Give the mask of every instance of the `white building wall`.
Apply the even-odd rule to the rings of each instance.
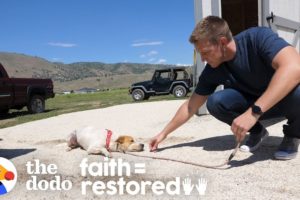
[[[300,1],[298,0],[269,0],[269,12],[273,12],[275,16],[279,16],[288,19],[298,22],[300,22]],[[294,35],[294,33],[293,31],[282,27],[278,27],[278,34],[290,43],[292,43]],[[299,40],[296,46],[299,51]]]
[[[195,23],[196,24],[203,18],[207,16],[212,15],[221,16],[221,9],[220,4],[221,6],[221,0],[194,0]],[[194,72],[194,81],[198,81],[198,78],[204,68],[206,63],[202,62],[201,58],[199,54],[200,53],[196,53],[196,58],[195,56],[196,62],[196,64]],[[206,104],[199,109],[199,110],[197,114],[199,115],[208,114],[208,112],[206,108]]]
[[[269,10],[272,11],[273,11],[274,14],[294,21],[299,21],[300,19],[300,1],[298,0],[269,0],[270,6]]]

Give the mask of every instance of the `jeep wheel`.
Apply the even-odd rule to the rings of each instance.
[[[134,89],[132,93],[132,97],[134,101],[141,101],[145,99],[145,94],[143,90],[139,89]]]
[[[34,95],[34,97],[33,95],[28,103],[27,108],[29,112],[34,114],[37,113],[41,113],[45,111],[45,101],[43,97],[39,95]]]
[[[187,92],[185,87],[181,85],[177,85],[179,86],[174,87],[173,91],[173,95],[177,98],[181,98],[186,96]]]

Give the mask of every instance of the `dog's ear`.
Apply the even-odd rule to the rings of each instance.
[[[123,136],[122,136],[118,137],[118,139],[114,142],[120,143],[118,144],[123,144],[125,140],[125,137]]]

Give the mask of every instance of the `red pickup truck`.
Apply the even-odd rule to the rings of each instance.
[[[43,79],[21,78],[10,78],[0,62],[0,114],[3,115],[8,113],[9,109],[22,109],[25,105],[30,113],[39,113],[44,112],[45,108],[45,100],[49,98],[53,98],[55,95],[53,91],[53,83],[51,79]]]

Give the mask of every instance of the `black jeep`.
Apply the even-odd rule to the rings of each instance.
[[[191,75],[187,72],[187,68],[181,67],[177,67],[175,68],[159,69],[155,71],[153,75],[152,80],[142,82],[134,83],[129,90],[129,92],[132,96],[133,100],[138,101],[147,100],[151,96],[160,95],[164,95],[173,94],[176,98],[186,97],[187,93],[191,91],[193,84]]]

